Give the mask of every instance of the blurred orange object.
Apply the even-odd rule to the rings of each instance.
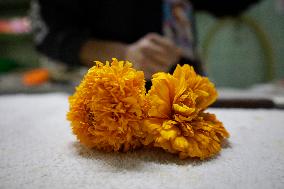
[[[49,79],[49,71],[46,69],[42,68],[38,68],[27,72],[23,75],[22,79],[22,83],[27,86],[31,86],[40,85],[46,83]]]

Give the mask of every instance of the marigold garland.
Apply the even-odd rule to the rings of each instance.
[[[72,128],[73,132],[82,143],[91,148],[95,148],[107,151],[116,151],[120,150],[127,151],[141,145],[140,140],[143,136],[140,124],[144,113],[143,109],[145,101],[145,86],[144,73],[141,71],[137,71],[132,68],[132,64],[129,62],[118,61],[117,59],[113,59],[112,63],[106,62],[106,65],[100,62],[96,62],[96,65],[90,69],[79,86],[76,89],[74,95],[69,98],[70,110],[67,115],[67,119],[71,121]]]
[[[180,158],[194,157],[198,157],[202,159],[212,156],[220,151],[222,140],[230,136],[221,122],[217,120],[215,115],[204,112],[206,108],[216,100],[217,92],[213,84],[207,78],[197,75],[192,67],[187,65],[181,66],[178,65],[173,75],[161,72],[153,75],[152,81],[153,85],[146,96],[144,73],[133,69],[131,63],[120,61],[113,59],[112,63],[106,62],[106,64],[99,62],[88,71],[81,83],[76,89],[74,95],[69,98],[70,108],[67,117],[71,124],[73,132],[82,143],[89,147],[107,151],[127,151],[144,145],[149,146],[159,147],[171,153],[178,153]]]
[[[180,66],[178,65],[172,76],[166,73],[158,73],[153,75],[152,84],[153,84],[147,95],[147,99],[149,104],[148,118],[144,120],[143,129],[146,133],[146,137],[142,144],[147,145],[152,145],[156,147],[160,147],[172,153],[178,153],[180,158],[193,157],[198,157],[202,159],[210,157],[220,151],[221,147],[221,143],[223,139],[228,137],[229,135],[223,126],[221,122],[219,122],[213,114],[204,113],[205,109],[216,100],[217,94],[213,84],[207,78],[197,75],[192,67],[188,65]]]

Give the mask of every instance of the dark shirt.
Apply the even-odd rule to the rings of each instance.
[[[34,27],[37,48],[41,52],[49,57],[71,65],[75,65],[80,63],[79,58],[79,52],[83,43],[90,39],[110,40],[129,44],[136,41],[148,33],[153,32],[161,34],[162,30],[162,0],[82,0],[39,0],[32,7],[34,14]],[[206,10],[218,16],[222,16],[230,14],[234,15],[238,13],[249,5],[258,0],[192,0],[191,2],[196,10]],[[186,60],[182,59],[181,63],[198,64],[190,60]]]

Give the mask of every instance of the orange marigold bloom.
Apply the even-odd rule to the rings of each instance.
[[[95,148],[108,151],[116,151],[120,150],[127,151],[135,148],[141,145],[139,140],[143,135],[141,127],[141,120],[144,118],[143,109],[145,105],[145,87],[144,72],[134,70],[131,63],[120,61],[113,59],[112,63],[106,62],[105,66],[102,62],[96,62],[96,66],[90,68],[80,85],[76,88],[76,92],[69,98],[70,110],[67,115],[67,119],[71,122],[73,132],[82,143],[91,148]]]
[[[178,65],[173,75],[162,73],[158,73],[154,75],[152,81],[153,85],[147,96],[148,104],[149,102],[148,118],[144,120],[143,128],[146,133],[146,138],[142,141],[146,145],[153,145],[157,147],[160,147],[172,153],[178,153],[180,158],[193,157],[198,157],[202,159],[209,157],[220,151],[221,147],[221,143],[223,139],[228,137],[229,135],[223,126],[222,123],[217,120],[215,116],[204,112],[205,109],[217,99],[217,92],[213,84],[207,78],[197,75],[192,67],[188,65],[180,66]]]

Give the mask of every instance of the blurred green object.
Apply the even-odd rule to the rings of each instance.
[[[13,60],[9,59],[1,58],[0,56],[0,73],[3,73],[11,71],[19,67],[19,63],[18,65],[17,62]]]
[[[7,65],[11,65],[11,61],[15,63],[21,67],[38,67],[39,64],[38,55],[36,51],[33,43],[33,39],[31,34],[0,34],[0,44],[1,42],[0,51],[1,67],[6,67]],[[9,63],[6,63],[7,60],[9,60]],[[4,62],[2,61],[5,60]]]
[[[274,54],[271,43],[266,33],[254,19],[248,16],[243,15],[237,18],[228,18],[222,19],[215,23],[210,29],[208,33],[205,37],[204,41],[202,45],[203,53],[202,53],[206,63],[208,57],[210,46],[214,39],[214,38],[219,31],[228,24],[237,24],[240,28],[240,25],[242,25],[249,28],[250,30],[255,36],[259,45],[260,46],[264,56],[265,64],[265,70],[264,81],[268,82],[273,80],[275,76],[274,71],[274,60],[275,62]]]
[[[284,15],[275,9],[275,1],[268,0],[264,0],[245,13],[242,17],[237,20],[218,20],[204,13],[198,13],[196,20],[199,39],[199,51],[206,65],[208,75],[218,87],[229,87],[246,88],[252,85],[274,80],[278,80],[284,78],[284,39],[283,35],[284,27]]]

